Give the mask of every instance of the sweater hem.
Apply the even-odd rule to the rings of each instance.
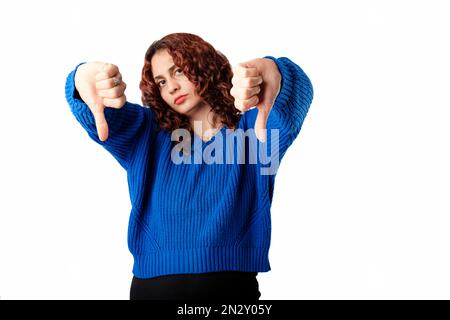
[[[183,274],[201,273],[227,271],[264,272],[271,270],[268,258],[269,248],[241,247],[207,247],[203,248],[198,248],[175,250],[165,250],[146,253],[141,255],[137,254],[133,254],[134,261],[133,270],[134,277],[142,278],[151,278],[164,275]]]

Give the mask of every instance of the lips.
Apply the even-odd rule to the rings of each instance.
[[[177,97],[174,101],[175,104],[179,104],[183,102],[184,102],[186,95],[182,95],[182,96]]]

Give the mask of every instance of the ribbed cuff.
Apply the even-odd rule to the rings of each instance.
[[[75,75],[79,67],[80,66],[86,63],[87,62],[80,62],[76,67],[68,76],[66,80],[65,90],[66,98],[66,99],[69,104],[69,105],[74,113],[84,112],[87,107],[88,109],[88,107],[84,102],[83,100],[79,99],[75,93],[76,90],[75,85]]]

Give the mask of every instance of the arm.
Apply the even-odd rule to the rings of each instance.
[[[75,77],[80,66],[84,64],[84,62],[78,65],[68,76],[66,80],[65,93],[67,101],[73,114],[77,120],[93,140],[104,147],[119,163],[126,171],[129,164],[129,158],[136,140],[145,125],[153,123],[151,118],[152,114],[151,111],[139,105],[127,102],[122,106],[109,107],[105,105],[103,112],[107,125],[108,131],[106,140],[100,139],[97,128],[96,122],[98,123],[91,109],[86,102],[81,99],[81,96],[87,96],[86,92],[80,95],[75,85]],[[92,99],[88,99],[90,104],[92,104]],[[95,82],[95,78],[88,81]]]

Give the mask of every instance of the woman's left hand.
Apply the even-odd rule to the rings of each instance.
[[[266,58],[258,58],[236,65],[233,69],[232,87],[230,93],[235,99],[235,107],[242,112],[249,110],[254,106],[258,109],[258,113],[255,123],[255,128],[257,139],[265,143],[266,137],[266,132],[265,132],[268,116],[273,105],[280,90],[282,77],[276,64],[273,60]]]

